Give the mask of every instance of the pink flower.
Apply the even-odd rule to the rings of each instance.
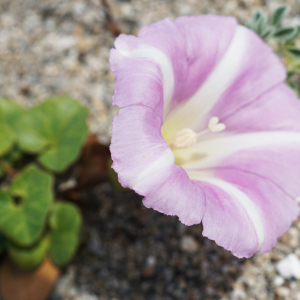
[[[117,81],[113,103],[121,108],[113,123],[111,150],[114,168],[118,174],[120,183],[144,196],[143,204],[165,214],[178,216],[181,222],[187,225],[203,223],[203,234],[238,257],[249,257],[257,252],[266,253],[274,246],[278,237],[286,231],[299,214],[299,208],[296,198],[300,196],[300,103],[292,90],[285,85],[286,71],[279,59],[265,43],[253,32],[238,24],[234,18],[209,15],[192,17],[180,17],[173,22],[167,19],[142,28],[138,37],[122,35],[115,42],[116,49],[111,50],[110,63]]]

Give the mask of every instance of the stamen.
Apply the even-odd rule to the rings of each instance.
[[[209,122],[208,127],[208,129],[212,132],[220,132],[224,130],[225,130],[226,127],[225,124],[221,123],[219,123],[219,118],[217,117],[212,117]]]
[[[296,200],[296,202],[300,204],[300,197],[297,197]]]
[[[177,148],[186,148],[191,146],[196,143],[199,137],[204,135],[210,132],[219,132],[224,131],[226,127],[224,123],[219,123],[219,118],[217,117],[212,117],[209,121],[208,128],[198,133],[195,133],[192,129],[186,128],[180,130],[176,133],[174,137],[172,146],[173,146]]]

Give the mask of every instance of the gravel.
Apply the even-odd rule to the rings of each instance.
[[[300,300],[300,281],[293,276],[287,279],[280,275],[276,269],[278,263],[292,253],[299,258],[300,252],[300,224],[297,220],[288,232],[282,236],[274,249],[266,255],[257,254],[248,260],[236,258],[229,252],[202,236],[202,225],[196,225],[188,227],[180,223],[177,218],[163,215],[153,210],[143,207],[141,197],[132,192],[121,193],[116,191],[108,184],[103,184],[81,194],[79,205],[84,209],[85,225],[83,236],[83,242],[75,259],[63,272],[50,300],[74,299],[125,300],[145,299],[149,300],[182,299],[208,300],[213,299],[232,300],[243,299],[256,300],[273,299]]]
[[[288,232],[282,236],[276,246],[270,253],[263,255],[258,254],[247,260],[237,258],[211,241],[203,237],[201,225],[187,227],[181,224],[176,217],[168,217],[143,207],[140,197],[133,193],[116,193],[109,184],[103,184],[82,194],[80,204],[84,210],[85,222],[83,242],[75,259],[63,272],[52,295],[51,300],[73,299],[82,300],[126,300],[217,299],[226,300],[245,299],[258,300],[273,299],[300,300],[300,281],[293,277],[285,279],[276,270],[277,263],[291,254],[300,255],[300,225],[297,220]],[[90,132],[95,133],[101,142],[109,144],[111,120],[118,110],[110,105],[114,87],[114,78],[109,69],[109,49],[113,47],[114,37],[107,27],[104,11],[98,0],[0,0],[0,85],[1,97],[7,97],[30,106],[54,94],[66,94],[77,99],[91,111],[89,123]],[[125,33],[136,34],[141,26],[154,22],[166,17],[173,19],[179,16],[206,13],[212,13],[236,16],[243,25],[256,9],[269,13],[282,3],[291,5],[290,23],[299,24],[300,1],[294,0],[279,1],[247,0],[138,0],[126,1],[108,0],[117,25]]]

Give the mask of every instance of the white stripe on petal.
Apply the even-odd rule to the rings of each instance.
[[[215,185],[222,189],[236,200],[242,206],[252,222],[254,226],[257,235],[258,241],[258,247],[257,251],[259,251],[264,241],[264,229],[261,215],[257,206],[251,200],[248,196],[233,185],[225,181],[219,179],[206,177],[208,178],[198,178],[196,174],[188,174],[191,179],[204,181]],[[239,224],[236,225],[239,226]]]
[[[165,111],[171,99],[173,93],[174,85],[174,74],[171,62],[164,53],[160,50],[156,48],[144,45],[146,46],[141,46],[129,52],[127,51],[123,51],[117,50],[123,55],[129,57],[136,57],[147,58],[157,63],[161,70],[163,77],[163,81],[164,103],[164,109]]]
[[[227,51],[219,63],[209,76],[208,78],[200,88],[193,96],[193,97],[182,105],[177,107],[166,119],[164,122],[163,131],[163,135],[169,144],[169,142],[177,131],[183,128],[190,128],[197,131],[197,125],[205,120],[204,117],[218,101],[221,96],[229,87],[237,76],[243,62],[247,48],[246,30],[243,26],[238,26],[232,41]],[[206,123],[201,125],[206,126]]]
[[[175,163],[175,159],[171,149],[167,149],[163,155],[158,159],[151,164],[151,166],[144,170],[131,182],[131,186],[133,187],[147,178],[164,169],[174,164]]]
[[[225,157],[233,154],[238,151],[250,149],[271,147],[276,146],[283,146],[287,144],[292,145],[296,143],[300,144],[300,133],[296,132],[282,131],[271,131],[267,132],[257,132],[238,134],[234,135],[220,134],[219,137],[215,136],[211,139],[201,140],[197,143],[189,148],[179,149],[174,149],[173,152],[177,162],[186,170],[212,167],[218,165],[219,159],[223,159]]]

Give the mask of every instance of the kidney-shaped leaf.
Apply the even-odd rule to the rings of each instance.
[[[15,243],[22,246],[29,246],[37,240],[41,234],[44,227],[45,218],[52,201],[52,179],[50,175],[45,172],[40,170],[32,164],[16,177],[12,183],[10,190],[0,189],[0,231]]]
[[[14,126],[16,122],[21,116],[24,113],[25,109],[16,103],[11,100],[4,99],[0,98],[0,156],[7,153],[12,147],[16,139],[16,136],[14,130]],[[0,170],[0,174],[2,173]]]
[[[7,153],[12,147],[15,141],[15,134],[13,130],[8,126],[5,124],[1,124],[0,122],[0,156],[1,156]]]
[[[77,157],[87,134],[87,126],[86,122],[87,114],[87,110],[76,101],[67,97],[54,97],[46,101],[40,105],[34,108],[21,118],[17,125],[17,131],[20,148],[27,152],[39,154],[38,160],[44,167],[56,172],[60,172],[66,169]]]
[[[6,244],[6,248],[11,259],[21,268],[27,270],[33,269],[39,266],[43,261],[47,253],[49,245],[49,240],[46,236],[45,238],[41,239],[37,244],[29,248],[24,247],[20,247],[8,241]]]
[[[25,111],[25,109],[21,106],[14,102],[15,101],[4,99],[0,99],[0,123],[4,123],[12,127],[14,127],[14,124],[16,123],[16,119],[17,121]]]
[[[77,249],[79,242],[79,236],[82,222],[80,210],[74,205],[70,203],[64,202],[59,202],[55,204],[55,205],[52,213],[49,220],[49,224],[52,231],[50,241],[50,255],[52,260],[55,265],[61,266],[67,264],[73,257]]]

